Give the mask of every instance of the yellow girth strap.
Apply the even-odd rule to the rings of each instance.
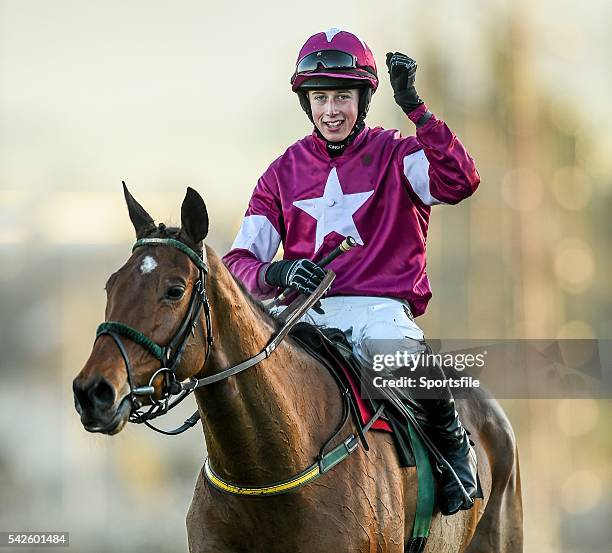
[[[252,487],[233,484],[224,480],[215,473],[211,467],[209,458],[205,459],[204,469],[204,473],[208,481],[216,488],[227,493],[236,495],[255,496],[264,496],[282,494],[296,489],[311,482],[343,460],[358,447],[359,443],[357,438],[352,435],[323,457],[320,462],[316,462],[292,478],[287,480],[266,486],[258,487]]]

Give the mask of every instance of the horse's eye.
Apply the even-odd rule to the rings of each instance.
[[[179,285],[175,286],[172,286],[168,289],[166,293],[166,297],[173,300],[180,299],[183,295],[186,289],[182,286],[177,286]]]

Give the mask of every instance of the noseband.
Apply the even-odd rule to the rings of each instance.
[[[208,360],[213,343],[212,323],[206,289],[206,280],[209,270],[203,251],[200,255],[183,243],[174,239],[149,238],[139,240],[133,245],[132,252],[142,246],[165,246],[177,249],[186,254],[199,270],[199,276],[194,285],[187,311],[180,325],[166,346],[162,346],[142,333],[126,324],[114,321],[107,321],[99,325],[96,332],[96,339],[104,335],[109,335],[118,347],[125,364],[130,391],[129,395],[132,408],[128,421],[135,423],[144,423],[153,429],[163,433],[166,433],[147,422],[164,414],[177,405],[193,391],[178,380],[176,370],[190,336],[195,335],[195,329],[200,319],[200,313],[204,308],[206,331],[206,351],[204,364]],[[132,365],[121,338],[126,338],[140,345],[161,363],[161,367],[153,373],[146,386],[135,386]],[[156,398],[153,382],[159,375],[163,375],[164,383],[160,398]],[[138,398],[143,396],[149,398],[152,403],[146,411]]]

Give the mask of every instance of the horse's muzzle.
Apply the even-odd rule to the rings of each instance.
[[[103,377],[85,383],[77,377],[73,382],[73,391],[75,407],[80,416],[82,424],[87,431],[109,434],[114,434],[120,431],[128,420],[131,409],[131,403],[129,395],[117,402],[114,388]]]

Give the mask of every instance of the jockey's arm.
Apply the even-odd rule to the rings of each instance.
[[[252,295],[261,299],[267,299],[278,293],[278,288],[268,284],[265,279],[265,272],[276,253],[281,242],[282,224],[282,213],[278,191],[278,185],[273,169],[269,168],[260,178],[253,192],[239,231],[229,252],[223,257],[223,261],[233,275],[243,283]]]
[[[394,99],[397,104],[417,127],[417,144],[412,140],[405,140],[405,148],[401,148],[400,160],[403,165],[403,171],[412,190],[424,205],[447,204],[455,204],[469,196],[475,191],[480,181],[474,162],[455,135],[444,122],[436,118],[429,110],[416,91],[415,84],[417,65],[416,61],[399,52],[388,52],[386,61],[394,94]]]
[[[416,148],[407,142],[407,149],[401,150],[400,161],[403,166],[403,171],[412,190],[425,205],[448,204],[455,204],[473,194],[480,182],[480,177],[473,160],[457,137],[443,121],[431,114],[425,123],[417,127],[416,135],[418,144]],[[428,113],[427,107],[424,103],[409,113],[408,117],[416,124]]]

